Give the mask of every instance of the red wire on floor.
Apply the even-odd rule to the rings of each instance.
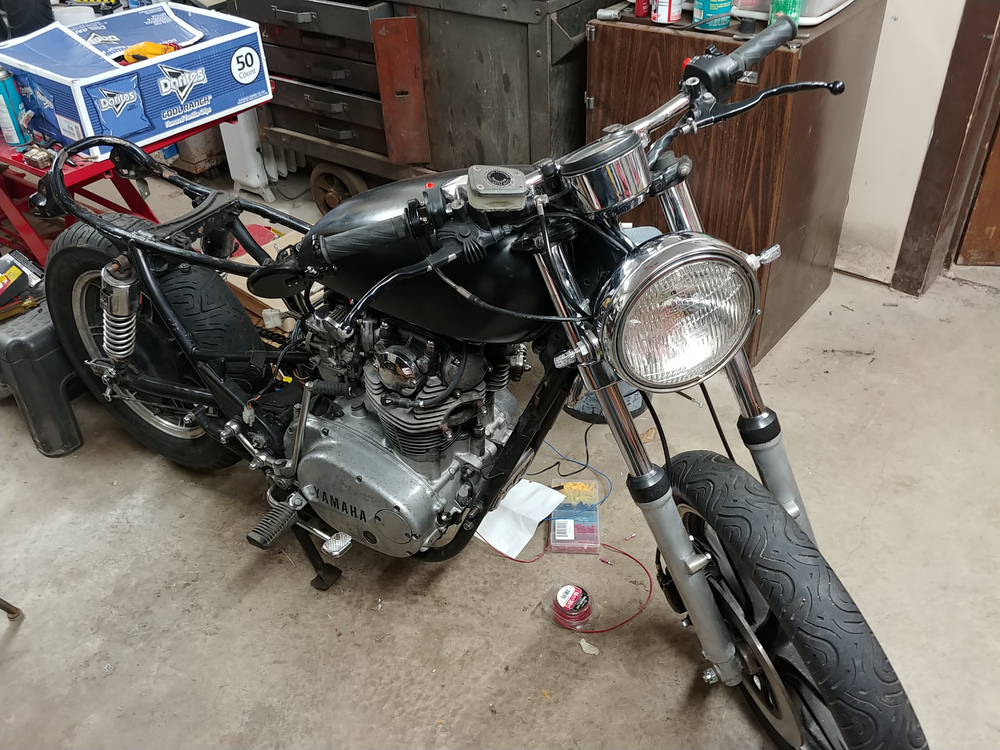
[[[646,599],[639,609],[631,616],[615,625],[608,628],[592,630],[583,630],[573,629],[576,633],[595,634],[608,632],[618,628],[626,624],[640,615],[650,602],[652,595],[652,577],[650,572],[643,563],[630,554],[618,548],[602,542],[602,546],[627,557],[632,560],[642,568],[647,575],[649,588]]]
[[[497,549],[492,545],[476,531],[476,537],[489,546],[494,552],[510,561],[522,564],[530,564],[535,562],[545,555],[549,548],[549,544],[548,535],[546,535],[546,540],[542,552],[535,557],[529,560],[523,560],[509,556]]]
[[[639,609],[628,618],[608,628],[592,630],[579,630],[575,628],[567,628],[579,633],[588,634],[598,634],[612,631],[630,622],[641,614],[651,601],[652,593],[652,576],[650,572],[642,562],[630,554],[616,547],[602,542],[601,546],[627,557],[640,566],[647,575],[648,583],[648,591],[646,599]],[[499,555],[510,561],[522,564],[530,564],[538,561],[549,549],[548,534],[542,552],[530,560],[522,560],[507,555],[499,551],[488,542],[477,531],[476,536]]]

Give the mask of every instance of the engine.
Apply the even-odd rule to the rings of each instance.
[[[516,423],[520,407],[506,386],[525,369],[523,346],[474,346],[436,340],[392,322],[367,317],[350,340],[340,344],[324,333],[344,310],[322,306],[307,322],[314,364],[325,380],[350,384],[359,396],[320,401],[307,417],[297,474],[299,489],[317,515],[337,530],[390,556],[407,557],[437,541],[477,501],[477,479],[494,459]],[[291,455],[294,432],[286,433],[286,455]]]

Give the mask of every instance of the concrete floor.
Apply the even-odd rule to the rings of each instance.
[[[535,606],[553,581],[566,575],[592,588],[610,623],[632,614],[646,596],[647,576],[631,561],[610,553],[611,568],[588,556],[547,555],[531,566],[504,561],[478,542],[452,563],[434,566],[394,560],[357,546],[342,562],[344,576],[328,593],[309,587],[310,567],[292,538],[270,553],[251,548],[243,538],[262,512],[262,478],[243,467],[206,475],[184,471],[137,446],[95,402],[83,397],[75,403],[87,444],[70,458],[48,460],[36,452],[13,401],[0,403],[0,593],[26,610],[21,622],[0,626],[0,748],[317,748],[322,747],[767,748],[735,693],[701,684],[697,643],[656,591],[646,612],[622,629],[588,637],[601,654],[585,655],[576,636],[551,624]],[[789,450],[823,550],[866,614],[909,692],[933,748],[986,748],[1000,745],[998,649],[998,415],[1000,276],[989,274],[975,281],[942,278],[919,300],[839,274],[828,291],[756,370],[767,399],[781,414]],[[622,463],[605,427],[592,430],[591,461],[616,482],[602,517],[605,538],[651,564],[653,545],[623,487]],[[706,410],[677,396],[656,398],[674,451],[719,445]],[[564,416],[549,439],[570,456],[583,456],[582,427]],[[728,427],[737,415],[722,381],[709,384]],[[540,531],[522,556],[536,555],[544,539]]]

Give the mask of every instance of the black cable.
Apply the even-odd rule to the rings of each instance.
[[[716,428],[725,449],[726,453],[730,460],[735,461],[734,455],[726,438],[710,395],[705,384],[701,382],[700,388],[710,412]]]
[[[552,275],[556,285],[558,286],[562,294],[563,301],[569,304],[572,309],[580,315],[587,318],[590,314],[580,306],[574,298],[572,291],[564,283],[561,274],[557,273]],[[541,213],[539,223],[539,227],[547,253],[551,247],[551,243],[549,237],[547,224],[548,216]]]
[[[672,127],[662,136],[656,141],[652,145],[647,153],[647,164],[652,168],[659,159],[681,132],[683,128],[690,120],[690,115]]]
[[[524,319],[545,322],[578,322],[590,319],[594,316],[582,317],[578,316],[570,317],[550,316],[525,313],[493,305],[483,300],[452,280],[439,269],[435,268],[437,275],[450,287],[471,304],[499,314],[504,314]]]
[[[671,459],[666,437],[659,418],[647,393],[640,390],[641,397],[645,403],[659,435],[665,460],[664,471],[670,476],[670,465]]]
[[[591,423],[586,429],[584,435],[585,457],[581,467],[563,475],[561,469],[562,461],[560,460],[536,472],[527,473],[526,476],[535,476],[549,471],[555,467],[558,475],[562,478],[567,478],[580,473],[589,468],[590,459],[589,448],[589,433],[596,423]]]
[[[469,358],[467,345],[463,344],[463,355],[457,373],[445,391],[431,399],[427,400],[411,399],[402,397],[395,394],[388,394],[381,399],[384,404],[398,406],[409,409],[417,407],[426,408],[431,408],[439,405],[453,394],[465,372]]]
[[[625,245],[619,239],[595,224],[591,220],[569,212],[558,211],[546,213],[546,216],[550,218],[563,218],[578,222],[613,245],[621,252],[625,254],[629,253],[630,249]]]
[[[301,317],[296,323],[286,345],[281,350],[275,363],[274,369],[275,377],[280,370],[281,364],[285,356],[297,342],[297,340],[302,322]],[[248,406],[265,394],[276,383],[275,379],[270,379],[248,402]]]

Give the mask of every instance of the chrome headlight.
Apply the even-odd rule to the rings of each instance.
[[[598,333],[605,356],[623,379],[638,388],[656,393],[683,389],[703,381],[727,363],[748,338],[758,313],[759,289],[755,273],[742,254],[724,242],[700,233],[685,232],[662,236],[646,242],[630,254],[605,285],[598,308]]]

